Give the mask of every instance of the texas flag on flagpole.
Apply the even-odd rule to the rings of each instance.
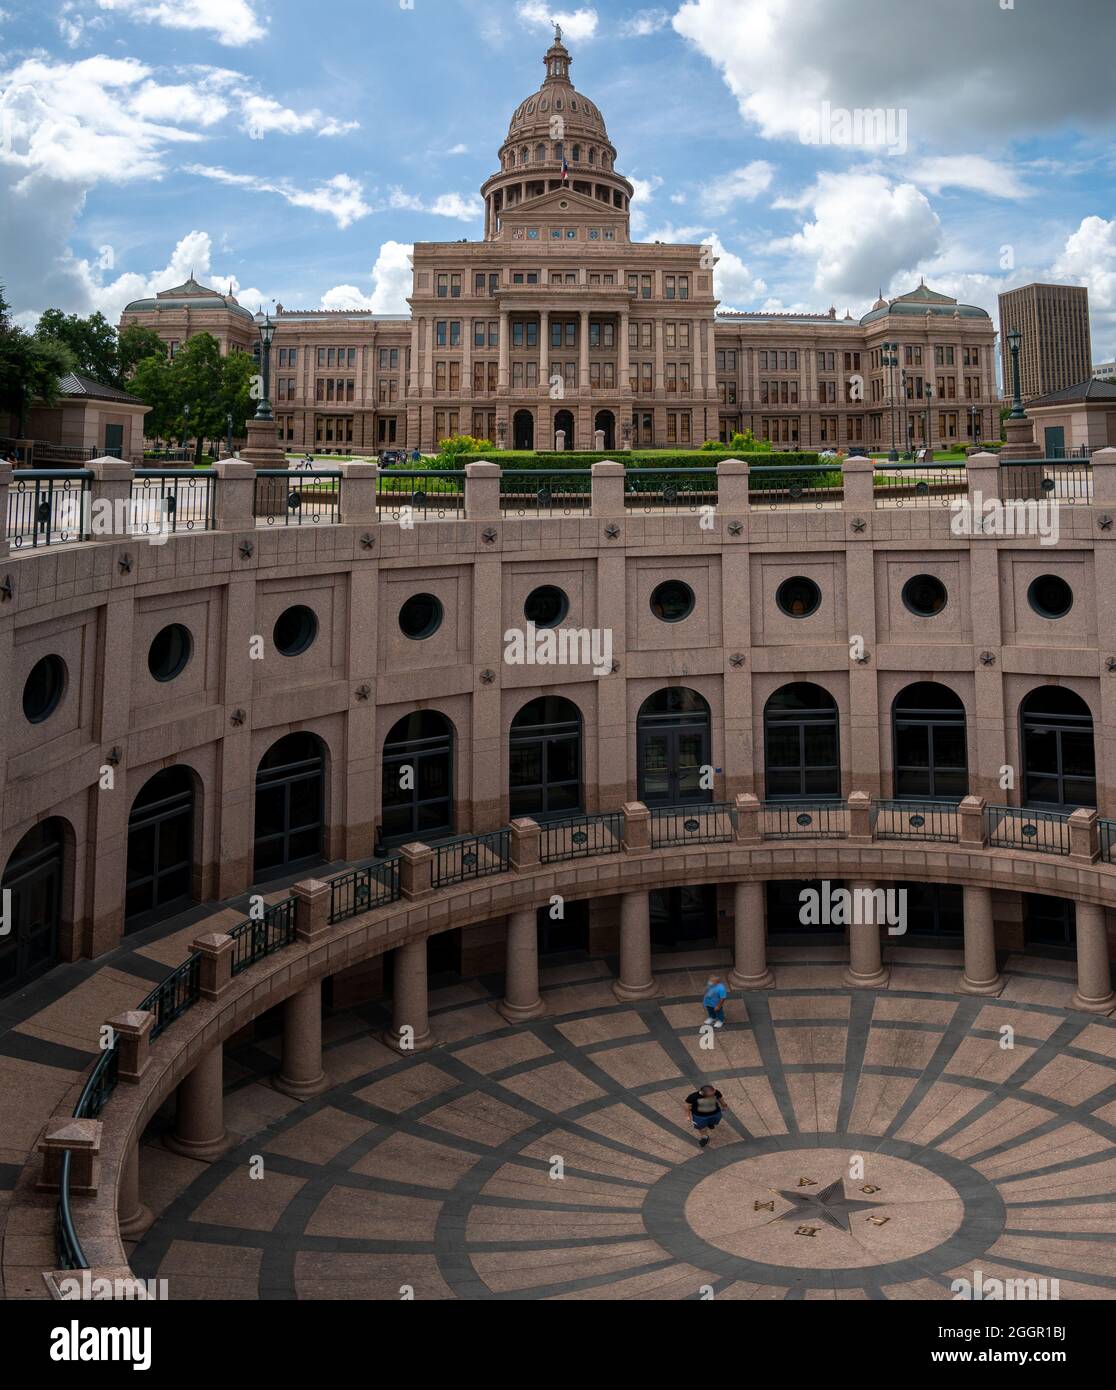
[[[566,185],[569,181],[569,169],[568,162],[565,156],[563,156],[562,167],[562,182]]]

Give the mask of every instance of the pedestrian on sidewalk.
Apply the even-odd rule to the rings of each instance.
[[[709,1144],[712,1132],[720,1122],[725,1109],[722,1093],[710,1084],[705,1084],[686,1097],[687,1115],[698,1135],[699,1145],[703,1148]]]
[[[703,1003],[707,1013],[707,1021],[711,1021],[714,1028],[720,1028],[724,1026],[724,1002],[727,995],[727,988],[720,976],[712,974],[707,981],[705,992],[703,998]]]

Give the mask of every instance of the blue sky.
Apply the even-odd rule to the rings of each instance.
[[[327,5],[251,0],[0,0],[0,279],[23,322],[50,306],[116,318],[127,300],[180,282],[189,271],[256,304],[405,311],[411,243],[481,236],[480,184],[493,172],[512,110],[541,83],[552,14],[563,23],[575,84],[603,110],[621,170],[637,184],[632,226],[642,239],[713,241],[721,257],[716,288],[725,307],[863,313],[875,298],[927,283],[994,311],[999,290],[1036,279],[1089,284],[1096,360],[1116,358],[1116,214],[1114,210],[1116,5],[1110,0],[683,0],[670,4],[549,5],[532,0],[333,0]],[[856,116],[870,106],[884,118],[874,130]]]

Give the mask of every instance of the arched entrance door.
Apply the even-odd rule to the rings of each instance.
[[[1021,736],[1023,756],[1023,803],[1028,806],[1065,809],[1097,806],[1093,719],[1087,703],[1072,691],[1059,686],[1045,686],[1029,693],[1021,707]]]
[[[388,733],[383,749],[381,844],[389,848],[422,837],[452,836],[454,828],[452,782],[453,746],[453,727],[443,714],[430,710],[413,712],[398,721]]]
[[[65,824],[59,818],[49,818],[28,831],[13,850],[0,880],[0,890],[10,892],[8,930],[0,939],[0,997],[22,987],[51,967],[57,961],[59,929],[63,900]]]
[[[281,875],[321,860],[324,846],[324,746],[318,738],[308,733],[295,733],[280,739],[261,760],[256,777],[254,876],[256,881]]]
[[[528,703],[513,719],[510,732],[509,787],[511,817],[531,817],[541,820],[575,813],[583,809],[581,773],[581,718],[579,709],[569,700],[559,697],[541,697]]]
[[[534,449],[534,418],[532,412],[527,410],[520,410],[515,413],[513,420],[513,431],[514,449],[530,451]]]
[[[568,410],[561,410],[556,413],[554,421],[554,430],[555,438],[553,442],[553,447],[557,448],[557,435],[560,430],[565,433],[565,450],[572,450],[575,446],[575,422],[573,414]]]
[[[893,704],[894,794],[896,799],[937,799],[957,801],[968,794],[968,787],[965,709],[960,697],[946,686],[933,682],[920,682],[908,686],[897,695]]]
[[[815,684],[803,682],[782,687],[769,698],[764,712],[766,798],[770,801],[840,798],[839,723],[836,703],[829,693]]]
[[[162,770],[146,782],[134,801],[129,818],[125,910],[125,932],[138,930],[185,907],[192,899],[194,814],[194,786],[192,774],[186,767],[176,766]]]
[[[594,431],[604,432],[604,449],[610,451],[615,448],[615,417],[612,411],[603,410],[597,413],[594,422]]]
[[[637,719],[638,798],[647,805],[670,805],[706,802],[712,799],[711,778],[702,775],[711,765],[710,713],[708,704],[697,692],[683,687],[673,687],[656,692],[643,703]]]

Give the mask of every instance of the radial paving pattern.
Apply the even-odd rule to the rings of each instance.
[[[300,1106],[260,1082],[272,1049],[247,1049],[229,1067],[229,1125],[251,1138],[209,1168],[144,1146],[144,1196],[163,1213],[132,1256],[140,1274],[168,1276],[171,1297],[400,1298],[408,1285],[416,1298],[833,1298],[948,1299],[953,1278],[1060,1278],[1061,1297],[1116,1298],[1116,1026],[1043,1003],[954,997],[894,989],[879,994],[821,987],[737,995],[710,1051],[701,1046],[700,969],[662,976],[663,998],[633,1006],[614,1001],[602,966],[593,962],[550,991],[551,1015],[531,1025],[508,1027],[474,985],[443,995],[434,1023],[443,1043],[436,1051],[401,1061],[374,1038],[375,1009],[332,1018],[326,1064],[336,1088]],[[683,1097],[704,1078],[716,1082],[731,1109],[707,1150],[700,1150],[684,1118]],[[248,1175],[251,1156],[263,1156],[263,1179]]]

